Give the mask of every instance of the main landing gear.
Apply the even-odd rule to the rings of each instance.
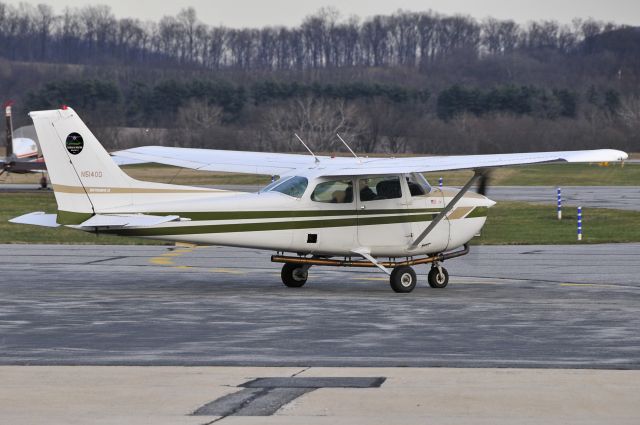
[[[309,266],[305,265],[295,264],[289,263],[285,263],[282,268],[281,275],[282,281],[287,287],[296,288],[302,287],[307,281],[308,275]]]
[[[288,287],[298,288],[303,286],[307,281],[309,268],[315,266],[355,267],[366,268],[377,267],[390,274],[390,285],[393,291],[400,293],[409,293],[416,287],[417,281],[416,273],[411,266],[430,264],[431,268],[428,274],[428,283],[431,288],[445,288],[449,281],[449,273],[441,264],[446,260],[463,256],[469,253],[469,246],[465,244],[463,249],[436,254],[421,258],[408,258],[404,261],[391,261],[395,259],[387,261],[378,261],[367,253],[361,254],[366,260],[353,260],[349,257],[342,259],[336,259],[328,257],[306,256],[300,254],[296,257],[278,254],[271,257],[271,262],[283,263],[281,275],[283,283]]]
[[[417,283],[417,279],[416,274],[412,267],[408,266],[399,266],[394,268],[390,276],[390,285],[393,291],[397,293],[408,293],[414,290]],[[447,286],[449,279],[448,271],[440,265],[434,263],[428,275],[428,283],[431,288],[444,288]]]
[[[412,291],[415,287],[417,282],[417,277],[415,272],[412,267],[408,266],[398,266],[393,269],[390,276],[390,285],[394,292],[399,293],[408,293]]]

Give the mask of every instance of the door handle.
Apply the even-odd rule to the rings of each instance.
[[[365,205],[361,205],[360,208],[362,209],[366,209],[366,206]]]

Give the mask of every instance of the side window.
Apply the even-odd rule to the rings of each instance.
[[[329,203],[353,203],[353,186],[351,180],[337,180],[335,181],[329,181],[318,184],[311,195],[311,200],[316,202]]]
[[[422,175],[417,173],[414,173],[406,177],[406,179],[410,194],[412,197],[425,195],[429,193],[431,189],[427,181]]]
[[[293,177],[288,179],[280,184],[272,188],[271,191],[279,192],[292,197],[299,198],[303,195],[308,185],[308,180],[303,177]]]
[[[369,201],[389,199],[396,199],[402,197],[400,178],[396,176],[379,176],[381,177],[376,177],[361,179],[359,181],[360,200],[364,202]]]

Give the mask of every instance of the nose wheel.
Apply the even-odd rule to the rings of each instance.
[[[428,282],[430,287],[435,288],[445,288],[447,285],[449,280],[449,276],[448,272],[445,268],[440,265],[433,265],[428,275]]]

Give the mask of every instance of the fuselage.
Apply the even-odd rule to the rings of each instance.
[[[259,193],[217,192],[208,196],[204,192],[198,199],[178,200],[159,203],[137,204],[135,211],[112,209],[104,213],[141,213],[155,215],[179,215],[181,220],[143,228],[111,229],[109,233],[174,241],[264,249],[305,254],[351,256],[355,250],[364,249],[374,256],[399,257],[437,253],[460,247],[479,233],[486,220],[486,210],[495,203],[482,195],[468,192],[416,248],[410,248],[411,243],[458,193],[456,189],[430,187],[421,175],[350,176],[326,178],[317,176],[311,172],[283,178]]]

